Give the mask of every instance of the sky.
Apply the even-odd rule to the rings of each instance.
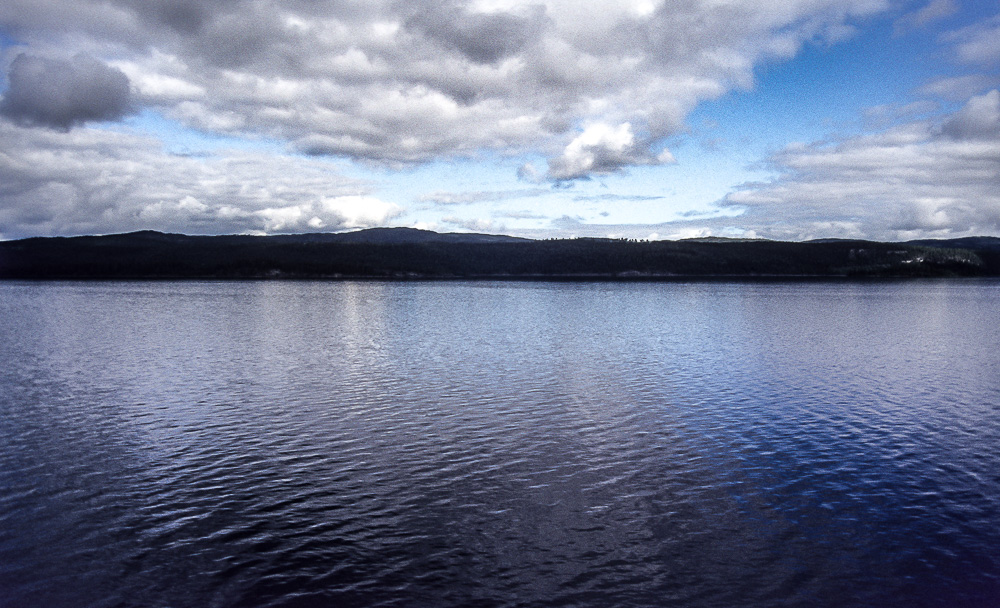
[[[380,226],[407,226],[446,232],[482,232],[539,238],[594,237],[669,239],[713,236],[799,240],[822,238],[911,239],[1000,234],[1000,2],[982,0],[312,0],[4,0],[0,5],[0,239],[116,233],[147,229],[188,234],[269,234],[341,231]]]

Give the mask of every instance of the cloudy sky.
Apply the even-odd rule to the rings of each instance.
[[[859,237],[885,240],[1000,234],[1000,6],[995,0],[102,0],[3,0],[0,11],[0,238],[111,233],[147,229],[195,234],[333,232],[375,226],[413,226],[443,231],[476,231],[537,237],[598,236],[673,238],[712,235],[792,239]]]

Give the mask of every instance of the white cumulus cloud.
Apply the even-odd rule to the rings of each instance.
[[[609,174],[630,166],[648,165],[674,162],[673,156],[666,150],[655,156],[649,145],[642,145],[637,142],[630,123],[625,122],[616,126],[600,123],[591,124],[566,146],[562,154],[549,162],[549,177],[558,180],[565,180],[586,177],[592,174]]]

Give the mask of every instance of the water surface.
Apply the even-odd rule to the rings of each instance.
[[[1000,282],[930,281],[875,283],[426,283],[266,282],[0,283],[0,606],[997,606],[1000,596]]]

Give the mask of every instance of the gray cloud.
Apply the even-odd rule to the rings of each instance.
[[[473,13],[456,1],[424,7],[407,21],[407,27],[420,32],[448,48],[460,51],[466,57],[475,63],[489,64],[521,52],[526,46],[538,40],[546,21],[544,5],[531,6],[524,16],[507,12]]]
[[[970,99],[963,108],[951,117],[943,124],[942,132],[949,137],[962,140],[1000,139],[1000,91],[994,90],[986,94]]]
[[[23,124],[43,126],[64,130],[91,121],[118,120],[133,110],[128,77],[123,73],[90,57],[79,55],[68,61],[43,58],[20,53],[11,64],[8,76],[9,87],[0,103],[0,115]]]
[[[213,4],[217,7],[221,3],[195,0],[121,0],[112,3],[130,9],[143,16],[152,24],[164,26],[182,34],[189,35],[196,34],[201,31],[204,24],[210,19],[213,9]],[[230,6],[237,3],[229,2]]]

